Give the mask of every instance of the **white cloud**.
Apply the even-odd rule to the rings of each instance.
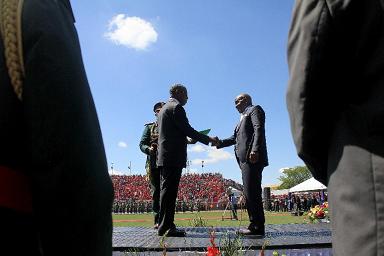
[[[190,148],[188,148],[188,152],[202,153],[203,152],[207,151],[205,147],[203,145],[197,144],[198,145],[194,145]]]
[[[223,150],[224,149],[218,149],[211,147],[203,146],[201,147],[205,150],[200,152],[207,152],[207,157],[205,158],[201,158],[193,159],[192,162],[193,165],[201,165],[201,162],[204,161],[204,164],[212,163],[216,163],[222,161],[235,158],[234,157],[234,156],[228,152]]]
[[[127,148],[127,146],[128,146],[126,142],[120,141],[118,144],[119,147],[123,148]]]
[[[209,159],[207,160],[211,160],[213,162],[217,162],[223,160],[233,159],[234,157],[233,155],[228,152],[223,150],[224,149],[216,149],[212,148],[214,149],[209,150],[208,155]]]
[[[290,169],[290,167],[282,167],[284,168],[280,168],[279,171],[281,173],[283,173],[286,169]]]
[[[201,165],[202,161],[204,160],[205,162],[205,159],[195,158],[197,159],[194,159],[190,162],[192,162],[192,165]]]
[[[113,169],[109,169],[108,171],[110,175],[124,175],[124,172],[114,169],[112,170]]]
[[[192,168],[193,169],[189,169],[188,172],[190,174],[197,174],[201,173],[201,170]]]
[[[126,17],[125,14],[118,14],[111,19],[109,23],[108,31],[103,35],[117,45],[121,45],[138,50],[144,50],[148,48],[151,43],[155,43],[157,41],[158,35],[151,23],[142,19],[138,17]]]

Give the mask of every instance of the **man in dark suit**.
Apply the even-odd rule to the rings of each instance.
[[[247,229],[240,229],[239,233],[246,235],[264,236],[265,232],[264,223],[265,222],[264,215],[263,204],[261,196],[261,175],[265,166],[268,166],[267,148],[265,138],[265,115],[264,111],[259,105],[255,106],[252,105],[252,97],[244,93],[236,97],[235,102],[236,108],[241,115],[240,123],[236,127],[233,135],[227,139],[220,140],[216,148],[221,148],[235,145],[235,153],[237,162],[242,172],[245,200],[247,207],[250,224]]]
[[[241,115],[240,123],[236,127],[234,133],[230,138],[218,141],[217,148],[221,148],[234,145],[236,159],[242,172],[242,177],[244,188],[244,195],[250,222],[248,229],[240,229],[239,234],[248,235],[264,236],[265,232],[264,225],[265,221],[262,200],[262,191],[261,187],[262,173],[264,167],[268,166],[268,161],[265,134],[265,114],[260,105],[253,106],[251,97],[247,94],[241,94],[235,98],[235,104],[236,108]]]
[[[328,186],[332,231],[333,255],[384,255],[384,39],[384,0],[374,0],[367,1],[351,0],[302,0],[295,3],[288,43],[288,58],[290,77],[287,94],[287,102],[293,137],[299,155],[311,171],[314,177]]]
[[[19,83],[16,91],[11,82],[15,73],[7,74],[16,67],[6,65],[5,56],[10,63],[14,63],[17,54],[0,54],[0,213],[1,255],[91,255],[106,256],[112,254],[112,225],[111,210],[113,198],[113,188],[108,172],[104,148],[97,115],[84,68],[78,39],[74,25],[74,20],[69,0],[25,0],[22,13],[21,24],[24,70],[23,83]],[[6,46],[0,39],[0,51],[3,53]],[[15,1],[5,0],[1,4],[11,4]],[[12,40],[6,44],[13,44]],[[13,28],[8,25],[7,29]],[[9,18],[2,16],[5,20]]]
[[[158,135],[159,137],[158,129],[158,125],[157,120],[154,122],[146,124],[139,146],[142,152],[147,155],[146,164],[145,168],[146,168],[147,177],[150,181],[152,198],[152,208],[154,215],[154,229],[158,229],[159,223],[160,197],[160,171],[156,163],[158,142]],[[166,103],[162,102],[157,102],[153,108],[156,118],[162,107]]]
[[[186,167],[187,153],[187,136],[194,140],[207,144],[210,142],[217,142],[217,138],[213,138],[198,132],[191,127],[189,123],[183,106],[187,103],[188,96],[186,87],[180,84],[176,84],[170,88],[170,99],[162,108],[158,116],[159,133],[158,146],[158,153],[157,164],[160,168],[161,178],[160,209],[160,214],[158,234],[161,236],[165,234],[167,236],[185,236],[185,232],[177,229],[174,223],[175,206],[179,183],[181,177],[182,169]]]

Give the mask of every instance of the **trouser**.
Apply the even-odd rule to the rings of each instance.
[[[360,134],[356,132],[356,126],[350,126],[347,122],[341,121],[336,127],[330,146],[328,166],[328,174],[329,178],[328,189],[332,229],[333,255],[337,256],[352,255],[365,255],[374,256],[384,255],[384,140],[384,136]]]
[[[182,167],[167,167],[163,166],[165,167],[160,167],[161,184],[160,199],[160,205],[159,226],[158,233],[161,235],[171,228],[175,228],[174,220],[175,210],[175,206],[178,190],[180,180],[182,171]]]
[[[232,217],[233,219],[237,219],[238,218],[237,215],[237,204],[232,204],[231,202]]]
[[[158,224],[159,223],[160,203],[160,172],[159,168],[151,168],[150,183],[151,187],[152,199],[152,207],[154,215],[154,224]]]
[[[249,229],[259,229],[264,230],[264,226],[265,220],[263,207],[262,200],[262,190],[261,185],[263,166],[256,164],[240,163],[240,167],[242,171],[242,178],[244,189],[244,193],[246,204],[247,209],[250,222]]]

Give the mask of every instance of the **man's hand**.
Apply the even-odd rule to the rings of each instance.
[[[152,143],[154,144],[150,144],[152,145],[148,148],[150,156],[151,155],[155,155],[157,151],[157,144],[156,143]]]
[[[259,157],[259,153],[254,151],[252,151],[249,155],[249,161],[250,163],[255,164],[257,161],[258,163]]]
[[[148,150],[150,155],[155,155],[156,153],[156,149],[152,147],[149,147]]]
[[[218,137],[216,136],[214,137],[208,137],[210,138],[211,146],[218,146],[220,143],[220,141]]]

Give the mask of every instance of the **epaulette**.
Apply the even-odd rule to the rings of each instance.
[[[144,126],[152,125],[156,123],[155,122],[152,122],[144,124]]]
[[[19,99],[22,100],[22,95],[24,75],[24,63],[23,58],[22,35],[22,14],[23,0],[0,0],[0,27],[1,35],[3,40],[4,48],[4,53],[9,76],[13,87],[16,94]]]

